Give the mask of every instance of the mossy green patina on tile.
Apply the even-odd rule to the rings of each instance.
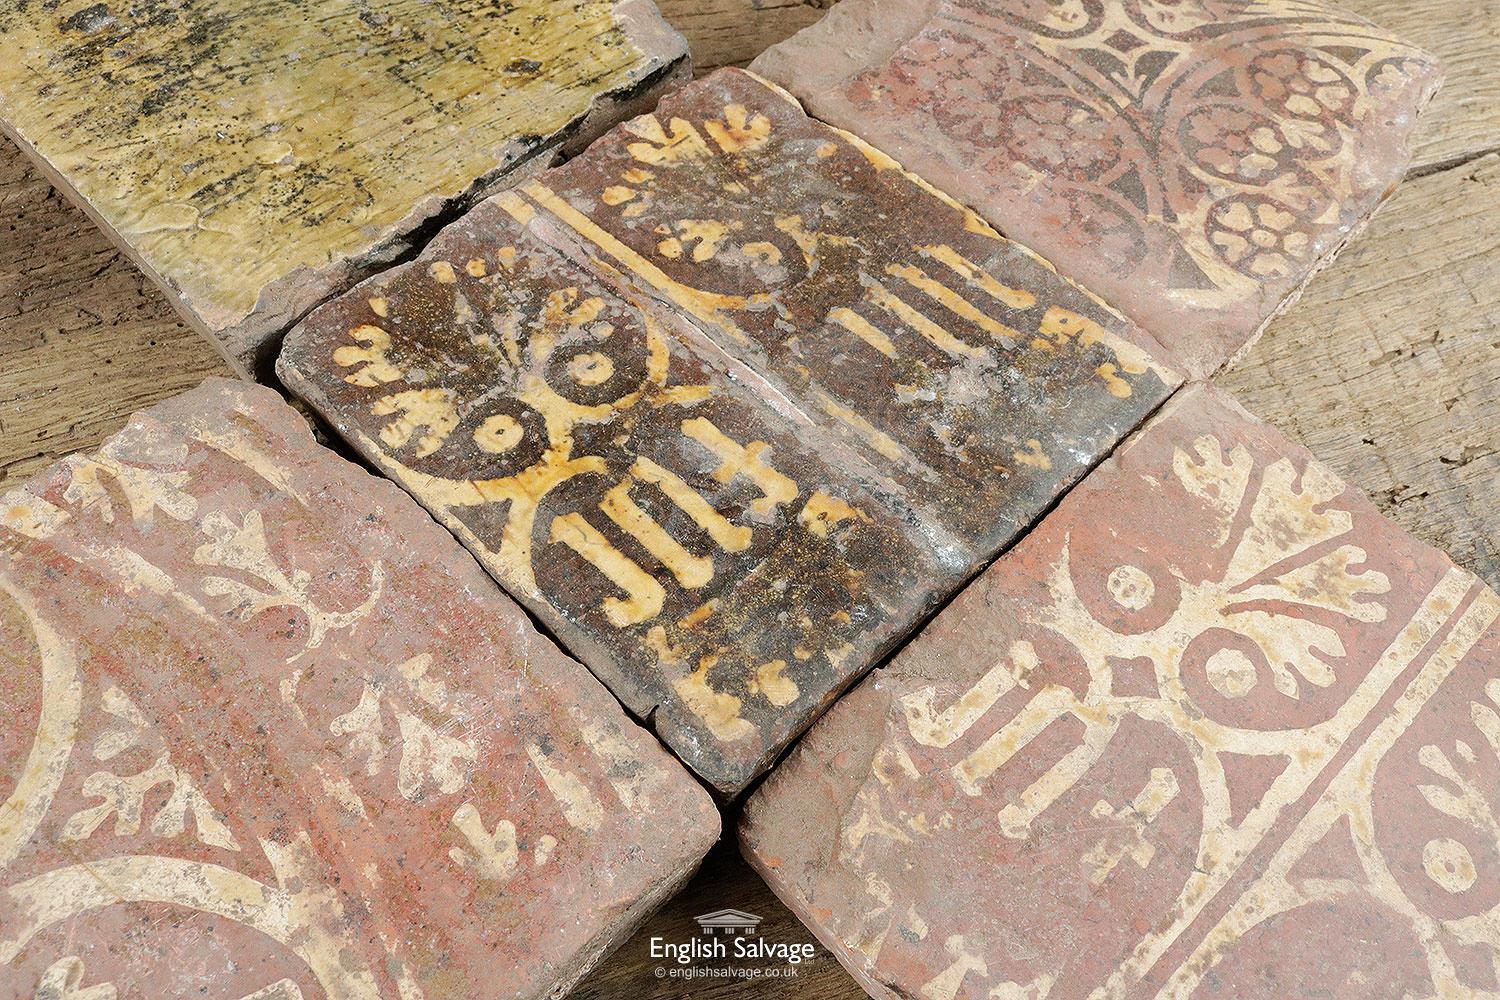
[[[234,362],[251,368],[266,341],[316,303],[404,250],[412,231],[456,201],[482,193],[563,142],[587,140],[630,111],[686,62],[685,42],[665,25],[650,0],[517,0],[210,0],[131,4],[116,0],[0,0],[0,31],[10,52],[0,66],[0,116],[7,131],[166,287],[196,326],[213,336]]]

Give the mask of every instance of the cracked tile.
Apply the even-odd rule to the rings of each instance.
[[[677,754],[725,794],[740,792],[840,691],[906,635],[930,607],[1006,545],[1169,394],[1179,377],[1155,361],[1155,344],[1091,296],[863,143],[810,120],[782,93],[740,71],[724,71],[669,97],[656,114],[628,122],[572,161],[485,203],[439,236],[418,261],[379,276],[317,312],[290,334],[277,371],[357,448],[449,525],[511,593],[524,602],[638,714],[649,715]]]
[[[823,21],[761,55],[753,67],[803,99],[813,114],[875,143],[1097,292],[1155,336],[1190,376],[1206,377],[1247,346],[1276,313],[1351,239],[1404,175],[1417,115],[1435,93],[1443,75],[1431,57],[1358,17],[1317,1],[1283,0],[1254,4],[1222,0],[1116,0],[1037,3],[1027,0],[843,0]]]

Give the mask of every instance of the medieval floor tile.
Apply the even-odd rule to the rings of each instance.
[[[1500,781],[1500,596],[1381,517],[1366,499],[1214,388],[1185,389],[1033,532],[959,596],[915,642],[836,705],[749,801],[740,834],[751,861],[876,997],[920,998],[1233,997],[1242,1000],[1488,995],[1500,950],[1487,930],[1500,889],[1495,813]]]
[[[541,636],[460,547],[398,489],[315,447],[305,424],[269,390],[216,380],[142,414],[92,456],[75,455],[0,501],[0,951],[0,996],[17,997],[209,996],[258,1000],[540,998],[566,988],[687,877],[717,836],[718,818],[708,795],[583,669]]]
[[[735,791],[754,777],[829,697],[899,638],[933,600],[933,581],[957,578],[968,559],[934,552],[908,526],[917,517],[861,484],[865,471],[843,443],[772,395],[756,391],[760,380],[687,325],[535,244],[512,215],[519,201],[488,201],[441,235],[421,260],[380,276],[322,310],[289,337],[277,370],[287,385],[327,416],[357,449],[407,488],[474,550],[486,566],[639,714],[715,786]]]
[[[914,627],[926,610],[1008,542],[1166,397],[1179,380],[1152,360],[1150,340],[1032,257],[859,142],[807,119],[793,101],[741,72],[728,70],[665,100],[661,111],[615,130],[575,160],[482,205],[438,237],[419,260],[375,278],[315,313],[288,336],[278,369],[285,382],[454,530],[490,570],[636,711],[699,773],[729,795],[743,789],[843,688]]]
[[[146,4],[0,0],[0,29],[10,54],[0,67],[0,126],[164,288],[186,318],[244,372],[257,372],[283,330],[317,303],[400,255],[423,224],[542,164],[560,144],[579,146],[651,101],[662,82],[687,72],[686,43],[662,21],[651,0],[585,0],[564,5],[541,0],[497,4],[484,0],[289,0]]]
[[[1191,376],[1206,376],[1249,344],[1267,322],[1356,232],[1403,175],[1416,116],[1436,91],[1442,75],[1430,57],[1363,20],[1315,0],[1185,0],[1114,0],[1037,3],[1030,0],[844,0],[820,23],[759,57],[753,68],[791,89],[817,117],[860,134],[1098,292],[1158,338]]]

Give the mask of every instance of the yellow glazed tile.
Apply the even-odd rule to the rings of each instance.
[[[116,0],[0,0],[0,31],[9,52],[0,65],[0,125],[168,292],[191,323],[210,337],[242,371],[253,372],[278,333],[320,301],[403,253],[422,224],[491,192],[509,177],[545,166],[556,149],[584,143],[649,102],[660,85],[687,69],[686,44],[662,20],[651,0],[518,0],[502,4],[484,0],[180,0],[132,5]]]

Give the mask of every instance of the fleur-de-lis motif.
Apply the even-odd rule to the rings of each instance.
[[[146,796],[161,785],[170,788],[169,796],[150,819],[149,830],[155,837],[174,838],[185,834],[191,818],[199,842],[225,850],[239,852],[241,846],[190,776],[172,764],[170,754],[164,749],[150,767],[138,774],[121,776],[109,771],[99,771],[86,778],[81,792],[99,802],[74,814],[63,827],[60,837],[63,841],[84,841],[91,837],[113,816],[115,836],[132,836],[139,833],[145,820]],[[108,687],[101,696],[101,707],[115,724],[97,739],[93,749],[95,759],[106,763],[130,749],[144,748],[155,742],[148,722],[136,707],[118,688]]]
[[[267,588],[262,590],[228,577],[210,576],[203,580],[202,589],[207,595],[228,598],[235,602],[240,620],[248,620],[267,610],[279,607],[296,608],[304,613],[310,625],[305,650],[317,649],[330,633],[348,628],[366,616],[379,601],[384,585],[384,566],[378,562],[371,565],[371,592],[364,602],[350,612],[335,612],[322,609],[311,596],[312,578],[307,571],[295,568],[286,571],[277,564],[270,551],[261,514],[251,509],[239,525],[217,510],[203,520],[202,529],[213,540],[200,546],[193,554],[197,565],[241,571],[259,580]]]

